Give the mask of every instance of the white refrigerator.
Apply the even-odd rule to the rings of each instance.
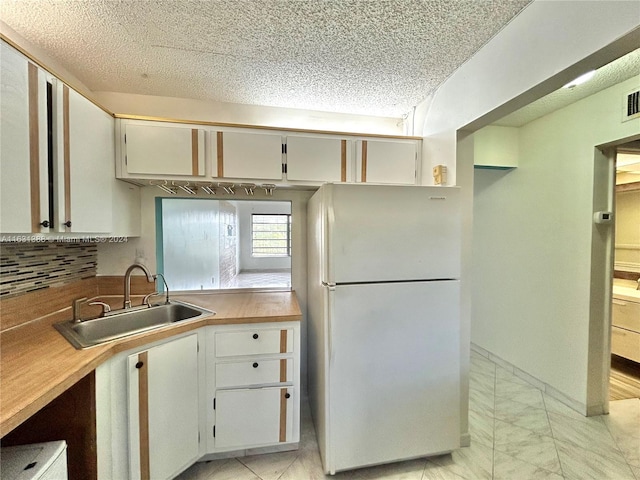
[[[309,399],[324,469],[328,473],[448,452],[460,447],[460,330],[459,309],[460,243],[459,189],[455,187],[435,187],[352,184],[325,184],[315,193],[308,204],[308,339]]]

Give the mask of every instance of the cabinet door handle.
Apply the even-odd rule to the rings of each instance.
[[[287,392],[284,396],[286,399],[290,398],[290,394],[288,393]]]
[[[256,333],[253,334],[253,339],[258,339],[259,337],[260,336]]]
[[[64,221],[63,226],[70,228],[72,226],[72,222],[70,220],[65,222]]]
[[[256,362],[254,362],[252,366],[254,367],[252,368],[256,368],[260,365]]]
[[[145,364],[141,361],[140,361],[135,364],[135,368],[139,369],[143,367],[144,365]]]
[[[41,222],[40,225],[45,228],[49,228],[50,226],[50,222],[47,220],[45,220]]]

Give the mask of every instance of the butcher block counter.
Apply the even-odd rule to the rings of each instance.
[[[173,294],[170,298],[212,310],[215,314],[197,320],[177,323],[82,350],[75,349],[52,325],[71,318],[71,311],[59,312],[0,333],[0,435],[3,437],[108,359],[117,353],[208,325],[255,323],[286,321],[300,321],[302,317],[295,292],[275,292],[201,293]],[[101,301],[117,305],[123,299],[115,297],[100,297]]]

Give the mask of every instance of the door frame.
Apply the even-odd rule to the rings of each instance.
[[[587,416],[609,413],[609,397],[611,362],[612,303],[615,251],[615,226],[616,218],[614,213],[613,224],[603,225],[593,223],[592,232],[591,275],[588,362],[587,395]],[[640,134],[618,139],[595,147],[594,152],[593,204],[594,211],[615,211],[616,163],[617,147],[633,141],[640,140]]]

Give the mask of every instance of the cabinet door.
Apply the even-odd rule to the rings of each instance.
[[[129,395],[130,466],[131,478],[152,479],[161,479],[172,478],[197,459],[199,452],[198,407],[198,376],[197,335],[191,335],[152,348],[128,357]]]
[[[205,172],[204,160],[205,156],[204,147],[204,131],[194,128],[182,126],[130,123],[126,123],[124,127],[125,159],[125,169],[130,174],[171,175],[203,176]]]
[[[216,147],[217,168],[214,169],[213,176],[232,178],[256,180],[269,180],[276,181],[282,179],[282,137],[278,134],[271,134],[247,132],[217,132],[213,134]]]
[[[46,82],[43,72],[18,52],[4,42],[0,42],[0,211],[0,233],[28,233],[41,231],[39,223],[47,217],[48,209],[48,202],[46,190],[46,166],[47,148],[46,115]]]
[[[296,136],[288,136],[286,148],[287,166],[287,179],[292,180],[322,182],[345,182],[350,180],[348,169],[349,152],[347,140],[332,138]]]
[[[216,399],[215,448],[247,447],[291,441],[293,437],[294,389],[290,387],[284,388],[266,388],[217,391]]]
[[[357,171],[360,182],[388,184],[402,184],[415,185],[417,177],[417,141],[404,141],[364,140],[357,143]]]
[[[63,162],[63,168],[57,169],[64,174],[59,183],[58,196],[60,231],[72,232],[107,233],[112,230],[112,186],[115,178],[114,165],[114,119],[108,114],[82,96],[65,85],[61,85],[62,107],[61,111],[63,128],[60,134],[61,138],[58,144],[62,147],[58,159]]]

